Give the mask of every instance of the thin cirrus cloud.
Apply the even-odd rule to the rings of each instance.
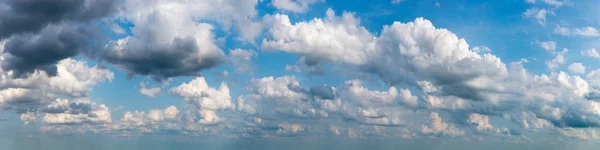
[[[600,126],[600,74],[583,59],[574,58],[561,40],[552,38],[536,40],[531,49],[540,49],[540,55],[548,55],[548,59],[500,58],[506,53],[502,47],[472,42],[464,34],[456,33],[432,19],[418,17],[400,21],[391,20],[373,29],[370,18],[361,18],[360,12],[326,9],[314,17],[298,19],[303,14],[312,14],[312,5],[330,3],[319,0],[204,0],[172,1],[168,0],[82,1],[25,1],[8,0],[0,2],[0,51],[0,109],[15,112],[21,122],[28,125],[39,125],[39,133],[116,135],[131,136],[215,136],[234,139],[245,138],[278,139],[305,137],[389,138],[432,140],[459,137],[468,140],[482,140],[488,138],[525,142],[537,141],[540,136],[552,135],[558,138],[595,139],[596,128]],[[96,90],[116,83],[124,88],[135,87],[140,89],[135,92],[160,101],[160,106],[142,110],[128,106],[117,109],[112,107],[132,104],[110,99],[115,97],[91,94]],[[550,24],[548,16],[558,17],[559,8],[568,7],[569,1],[528,0],[520,3],[533,6],[517,13],[526,22]],[[558,26],[547,31],[562,38],[599,36],[596,28],[589,26],[577,28]],[[575,52],[587,57],[600,58],[594,48]],[[206,72],[222,72],[226,78],[216,79]],[[149,82],[168,83],[160,87],[151,87]],[[398,8],[412,1],[393,2]],[[548,72],[527,69],[531,64]],[[276,11],[266,13],[259,7],[268,7]],[[117,78],[129,78],[137,82],[132,84]],[[265,62],[263,58],[285,56]],[[284,59],[292,65],[276,62]]]

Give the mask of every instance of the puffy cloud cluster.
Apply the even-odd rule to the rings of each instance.
[[[71,101],[64,99],[57,99],[46,107],[41,109],[44,114],[42,118],[43,122],[53,124],[62,124],[85,123],[107,123],[111,122],[111,114],[109,109],[103,104],[99,105],[88,100],[82,99],[78,99]]]
[[[184,83],[176,87],[172,88],[169,92],[173,95],[183,98],[190,104],[192,109],[186,111],[186,115],[189,115],[190,119],[186,119],[190,122],[193,122],[197,120],[194,116],[198,115],[202,118],[196,122],[203,124],[211,124],[218,123],[220,120],[218,116],[216,115],[216,111],[223,110],[231,110],[235,107],[232,102],[229,89],[226,83],[223,82],[218,89],[210,87],[207,83],[204,77],[198,77],[188,83]]]
[[[113,73],[107,70],[96,67],[89,67],[85,62],[72,59],[65,59],[57,63],[57,76],[50,76],[44,72],[40,71],[37,71],[24,78],[10,78],[15,73],[12,71],[0,70],[0,98],[0,108],[7,108],[27,106],[34,108],[39,105],[51,102],[55,97],[60,96],[74,97],[75,98],[89,96],[92,90],[91,87],[103,81],[112,80],[114,76]],[[0,59],[0,65],[4,63],[1,56]]]
[[[110,41],[102,54],[102,58],[127,70],[132,75],[148,75],[157,80],[162,80],[169,77],[198,75],[199,71],[214,67],[226,61],[224,53],[216,44],[214,32],[215,28],[212,24],[200,22],[197,20],[208,20],[220,23],[227,28],[236,22],[247,21],[256,14],[255,7],[257,0],[205,0],[183,1],[157,0],[129,0],[124,2],[125,11],[118,16],[135,25],[130,28],[132,35],[119,39]]]

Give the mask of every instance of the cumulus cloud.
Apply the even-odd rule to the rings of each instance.
[[[222,1],[218,0],[196,1],[177,1],[159,0],[151,1],[131,0],[125,2],[126,11],[119,15],[136,26],[130,29],[133,35],[120,39],[109,41],[101,58],[125,69],[132,75],[148,75],[157,80],[162,80],[169,77],[198,75],[199,71],[212,68],[226,61],[224,53],[216,44],[214,33],[214,26],[208,23],[197,22],[200,20],[211,20],[220,23],[228,30],[233,23],[256,15],[255,7],[257,0],[230,0]]]
[[[171,94],[180,97],[184,99],[191,105],[189,110],[185,110],[188,116],[193,117],[188,120],[198,120],[197,122],[203,124],[211,124],[218,123],[220,120],[218,116],[216,115],[216,111],[223,110],[230,110],[234,109],[234,105],[231,99],[230,92],[229,88],[224,81],[219,88],[213,88],[208,85],[204,77],[198,77],[188,83],[184,83],[176,87],[174,87],[168,92]],[[199,120],[195,118],[197,115],[201,116]]]
[[[82,123],[104,123],[111,122],[111,114],[109,109],[103,104],[99,105],[88,100],[83,99],[79,99],[71,101],[64,99],[57,99],[46,107],[41,110],[44,112],[42,119],[45,123],[56,124]]]
[[[572,63],[568,68],[571,73],[576,74],[584,74],[585,72],[585,66],[583,64],[579,63]]]
[[[161,88],[159,87],[147,88],[144,82],[141,82],[140,84],[140,88],[139,92],[142,94],[153,98],[156,97],[157,94],[161,93]]]
[[[345,62],[355,64],[361,64],[366,63],[366,49],[368,49],[370,41],[373,41],[373,36],[363,27],[359,25],[359,20],[354,17],[354,14],[346,12],[340,16],[336,16],[334,11],[330,9],[327,12],[327,17],[323,19],[316,18],[310,21],[306,22],[291,23],[288,16],[283,14],[267,15],[263,19],[268,28],[268,33],[271,37],[263,40],[262,44],[262,48],[270,50],[279,50],[292,53],[304,54],[306,64],[310,66],[323,62]]]
[[[424,133],[437,134],[441,134],[451,136],[464,135],[464,131],[461,130],[455,127],[451,124],[449,124],[445,122],[439,117],[438,113],[432,112],[431,112],[429,116],[430,121],[430,125],[423,125],[421,131]]]
[[[28,124],[32,122],[37,122],[37,114],[36,114],[32,112],[26,112],[22,114],[21,114],[20,118],[22,122],[23,120],[24,124]]]
[[[322,2],[325,0],[272,0],[271,3],[274,7],[280,10],[288,11],[296,13],[303,13],[309,10],[309,6],[316,3]]]
[[[557,46],[556,42],[554,41],[544,41],[546,42],[541,42],[539,43],[541,48],[542,48],[547,51],[555,51]]]
[[[13,71],[0,70],[0,89],[1,87],[0,93],[4,93],[4,96],[0,96],[0,107],[9,108],[19,106],[26,106],[35,108],[38,105],[51,102],[56,96],[79,97],[84,97],[89,96],[92,90],[91,87],[103,81],[110,81],[114,78],[114,74],[107,70],[96,67],[89,67],[85,62],[72,59],[65,59],[57,63],[57,76],[48,76],[45,72],[37,71],[29,75],[25,78],[11,78]],[[0,65],[5,62],[0,61]]]

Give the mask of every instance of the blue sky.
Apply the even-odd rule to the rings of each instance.
[[[224,149],[280,149],[292,147],[300,149],[592,149],[598,146],[600,119],[600,76],[598,46],[600,17],[595,9],[600,3],[593,0],[515,0],[493,1],[441,0],[356,0],[348,1],[326,0],[80,0],[43,1],[0,0],[0,63],[0,134],[0,149]]]

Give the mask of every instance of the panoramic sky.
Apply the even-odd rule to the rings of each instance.
[[[596,149],[600,144],[600,51],[600,1],[594,0],[0,0],[0,145],[0,149],[210,149],[329,149],[352,150],[370,149],[469,150],[492,149]]]

